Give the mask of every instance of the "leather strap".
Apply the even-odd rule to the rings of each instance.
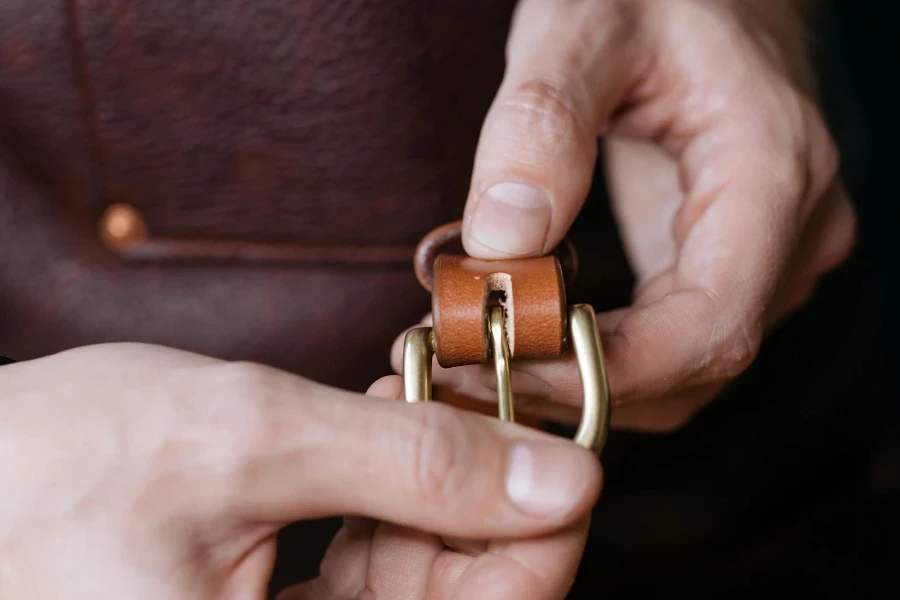
[[[426,235],[417,246],[415,253],[414,268],[417,279],[424,289],[430,293],[433,291],[434,265],[436,258],[442,251],[452,244],[459,244],[462,231],[462,221],[459,220],[437,227]],[[566,285],[570,285],[574,281],[578,268],[578,256],[575,248],[570,239],[566,238],[552,253],[560,263]]]
[[[438,362],[444,368],[488,362],[489,354],[486,331],[487,311],[490,305],[498,303],[504,308],[508,342],[511,359],[548,359],[560,357],[566,348],[566,293],[559,261],[554,257],[490,261],[455,255],[440,255],[435,262],[432,303],[435,352]]]

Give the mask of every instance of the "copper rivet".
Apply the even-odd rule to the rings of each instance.
[[[99,226],[101,238],[110,247],[114,249],[122,249],[132,245],[146,238],[146,228],[144,220],[135,207],[122,203],[117,203],[109,206],[104,212],[100,220]]]

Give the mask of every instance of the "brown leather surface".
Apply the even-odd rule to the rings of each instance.
[[[559,358],[565,349],[566,317],[566,295],[559,263],[554,257],[490,261],[455,255],[440,255],[435,262],[432,308],[436,358],[443,368],[486,362],[489,355],[485,325],[492,294],[501,293],[498,298],[506,316],[506,330],[511,358],[521,360]]]
[[[463,224],[462,219],[439,226],[431,231],[421,240],[416,248],[413,263],[414,271],[419,282],[429,293],[432,291],[434,275],[434,262],[437,256],[443,253],[454,254],[465,254],[461,241]],[[570,286],[574,283],[578,267],[578,254],[575,246],[567,236],[554,250],[551,254],[559,260],[566,286]]]
[[[415,253],[413,265],[417,279],[424,289],[430,293],[433,291],[435,261],[439,255],[447,250],[448,245],[455,244],[458,249],[454,254],[464,254],[461,244],[462,220],[458,220],[440,226],[428,233],[418,244]]]
[[[6,353],[24,359],[83,344],[122,339],[159,343],[232,359],[257,360],[347,388],[361,389],[389,370],[388,349],[395,336],[428,311],[428,295],[417,286],[410,266],[415,245],[427,231],[462,214],[480,124],[502,77],[505,39],[514,1],[481,2],[285,0],[220,2],[216,0],[4,0],[0,5],[0,340]],[[100,230],[105,212],[116,203],[132,207],[146,226],[146,235],[126,252],[104,245]]]
[[[348,245],[414,244],[435,224],[457,218],[468,187],[467,174],[480,123],[502,72],[504,39],[513,2],[507,0],[493,3],[393,0],[389,3],[323,0],[241,0],[224,5],[218,0],[75,0],[73,13],[93,106],[91,117],[108,197],[88,202],[88,210],[95,220],[111,198],[137,207],[146,219],[151,236],[170,239],[302,242],[307,245]]]

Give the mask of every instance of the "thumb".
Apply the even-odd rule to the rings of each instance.
[[[363,516],[443,535],[471,538],[519,537],[548,533],[574,522],[590,510],[600,490],[600,468],[597,458],[569,441],[435,403],[409,404],[400,401],[368,398],[320,386],[277,371],[282,381],[273,387],[284,394],[284,402],[267,403],[276,411],[268,417],[274,424],[267,445],[250,458],[243,476],[239,511],[244,519],[280,523],[342,515]],[[386,384],[399,396],[399,378],[393,377],[373,388],[372,393],[383,393]]]
[[[535,256],[547,253],[561,241],[577,215],[590,188],[598,151],[597,137],[628,89],[635,61],[630,57],[634,36],[633,2],[547,2],[543,0],[523,0],[517,9],[507,47],[507,72],[482,128],[463,225],[463,242],[468,254],[487,259]]]

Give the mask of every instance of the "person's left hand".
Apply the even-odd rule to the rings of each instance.
[[[521,540],[468,540],[445,537],[385,522],[359,518],[345,518],[343,527],[329,547],[317,579],[290,589],[281,595],[278,600],[316,600],[328,598],[362,599],[389,598],[393,600],[507,598],[551,600],[564,598],[573,584],[584,548],[590,521],[589,514],[574,525],[547,535]],[[377,381],[369,388],[368,396],[399,399],[402,386],[399,377],[391,376]]]
[[[275,558],[277,532],[289,523],[348,514],[385,523],[366,546],[348,531],[339,536],[318,580],[283,592],[286,598],[317,600],[344,598],[562,600],[571,586],[583,546],[589,512],[601,488],[602,473],[595,456],[575,445],[523,427],[433,403],[410,404],[346,392],[262,365],[226,361],[169,348],[140,344],[100,344],[0,367],[0,598],[39,600],[126,598],[130,600],[263,600]],[[399,377],[376,383],[373,394],[398,396]],[[450,537],[506,541],[482,545],[450,541]],[[477,557],[443,551],[442,540]]]
[[[798,12],[800,0],[608,0],[602,1],[520,0],[511,28],[506,75],[482,129],[463,226],[463,242],[469,255],[487,259],[536,256],[552,251],[569,229],[588,194],[602,136],[614,215],[637,281],[632,306],[598,316],[614,408],[613,426],[657,432],[678,428],[754,360],[765,334],[811,298],[819,279],[846,259],[855,240],[855,211],[836,178],[839,156],[815,102],[812,70],[805,45],[805,25]],[[517,411],[574,423],[580,415],[580,383],[574,360],[547,363],[513,363]],[[434,371],[434,382],[480,400],[495,402],[495,385],[490,368],[468,367]],[[392,350],[395,370],[401,366],[402,335]]]

